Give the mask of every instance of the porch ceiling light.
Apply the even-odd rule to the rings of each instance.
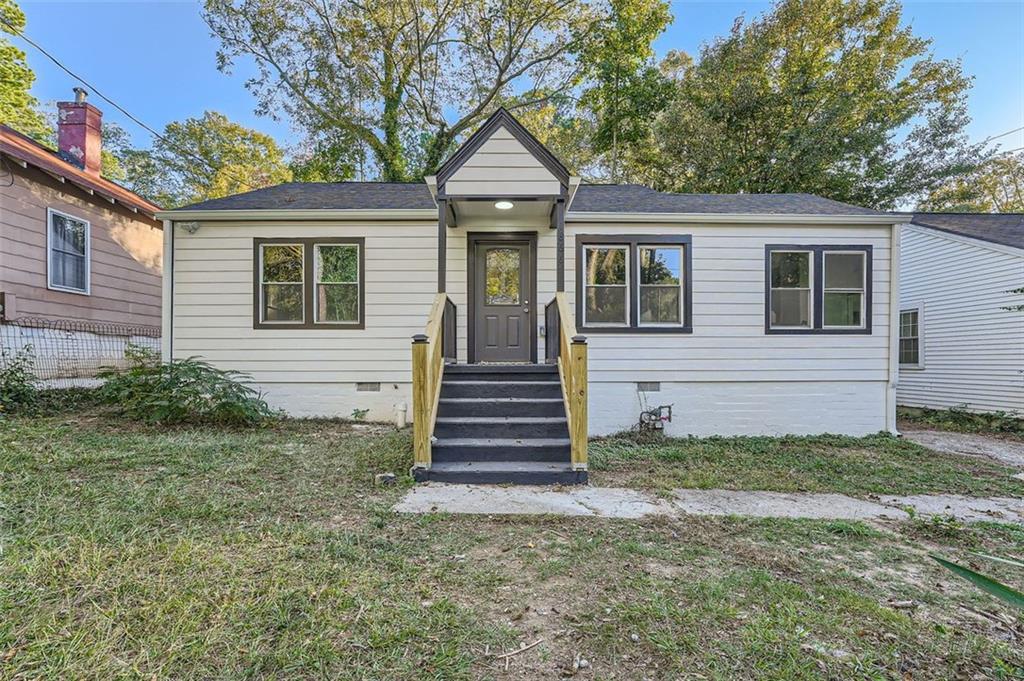
[[[514,204],[510,201],[504,200],[500,200],[502,201],[497,201],[494,205],[496,209],[503,210],[509,210],[513,208]]]

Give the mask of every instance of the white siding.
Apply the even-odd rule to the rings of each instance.
[[[222,368],[248,372],[273,406],[283,408],[294,416],[349,416],[353,409],[370,409],[370,419],[392,420],[395,404],[411,405],[411,336],[422,331],[436,288],[436,222],[373,222],[363,223],[292,222],[284,223],[204,223],[194,236],[176,227],[174,237],[175,250],[173,325],[173,357],[200,356]],[[284,236],[305,237],[332,236],[365,236],[365,330],[315,329],[253,329],[253,239]],[[356,392],[356,382],[381,382],[381,392]]]
[[[684,335],[590,335],[591,430],[598,435],[630,427],[640,414],[637,381],[661,381],[662,391],[648,394],[648,404],[675,404],[674,434],[763,434],[833,432],[859,434],[884,430],[889,359],[890,226],[843,227],[820,225],[769,226],[668,224],[598,224],[572,220],[566,226],[566,287],[570,301],[574,300],[576,234],[692,234],[693,243],[693,334]],[[220,366],[250,372],[273,404],[299,416],[347,416],[355,409],[370,409],[370,419],[392,419],[395,404],[409,403],[410,337],[422,330],[436,286],[436,223],[378,222],[360,224],[291,222],[287,223],[204,223],[195,236],[175,229],[174,357],[200,355]],[[364,236],[366,240],[366,330],[253,330],[252,325],[252,239],[285,236]],[[764,333],[764,246],[769,243],[868,244],[874,247],[872,334],[769,336]],[[458,361],[467,361],[467,229],[450,228],[447,241],[447,291],[458,307]],[[538,228],[537,325],[543,325],[543,308],[554,296],[556,285],[556,231]],[[355,382],[381,382],[380,393],[355,392]],[[544,357],[544,338],[538,338],[538,358]]]
[[[903,227],[902,238],[900,301],[902,310],[922,305],[921,336],[922,369],[901,368],[897,396],[901,405],[936,408],[962,407],[978,411],[1000,411],[1024,413],[1024,313],[1007,311],[1002,308],[1020,303],[1021,298],[1007,291],[1024,286],[1024,251],[915,226]]]
[[[560,193],[561,185],[557,178],[503,126],[496,129],[488,139],[446,182],[445,191],[448,195],[498,196],[555,195]]]

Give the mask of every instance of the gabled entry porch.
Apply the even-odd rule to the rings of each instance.
[[[423,332],[413,338],[413,399],[416,479],[468,482],[577,483],[586,482],[587,398],[587,359],[585,338],[577,335],[565,293],[565,210],[579,181],[508,113],[499,109],[428,181],[438,206],[438,292]]]

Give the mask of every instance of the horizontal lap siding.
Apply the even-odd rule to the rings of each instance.
[[[924,369],[901,369],[897,395],[899,403],[909,406],[940,408],[961,407],[981,411],[1024,412],[1024,313],[1000,309],[1021,303],[1021,297],[1006,292],[1024,285],[1024,252],[972,240],[953,238],[932,230],[916,227],[906,227],[902,239],[901,309],[914,308],[923,303],[923,345]]]
[[[247,372],[267,392],[269,400],[297,415],[349,414],[354,405],[368,404],[374,418],[390,418],[394,402],[407,402],[411,370],[411,336],[422,332],[436,289],[436,223],[376,222],[364,223],[204,223],[194,235],[175,229],[175,254],[174,357],[201,356],[220,367]],[[365,238],[365,329],[253,329],[253,238],[354,236]],[[355,382],[382,382],[382,393],[355,393]],[[318,401],[310,406],[288,401],[304,395]],[[337,384],[317,390],[301,386]]]
[[[541,162],[504,128],[500,126],[491,136],[445,183],[445,193],[452,196],[467,195],[484,196],[501,195],[507,196],[546,195],[559,195],[561,184]]]
[[[0,189],[0,224],[2,231],[0,242],[0,289],[16,295],[17,316],[57,319],[77,319],[101,322],[154,326],[160,326],[162,233],[159,227],[110,204],[99,196],[90,196],[70,184],[62,184],[37,170],[13,166],[13,184]],[[47,211],[48,207],[90,222],[90,296],[47,289]]]
[[[648,381],[707,382],[887,382],[889,355],[888,321],[890,269],[890,226],[841,227],[815,226],[670,225],[666,224],[588,224],[574,221],[567,225],[566,284],[571,304],[575,307],[576,235],[619,234],[692,234],[693,262],[693,333],[688,335],[596,334],[589,335],[590,380],[595,383]],[[873,284],[872,333],[868,335],[765,335],[764,330],[765,297],[764,272],[766,244],[872,245],[873,249]],[[874,430],[881,430],[884,422],[878,422]]]

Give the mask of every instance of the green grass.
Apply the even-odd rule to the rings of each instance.
[[[747,437],[691,439],[616,437],[593,441],[588,449],[595,483],[653,489],[690,488],[717,488],[779,491],[834,492],[852,495],[889,494],[951,493],[975,496],[1024,495],[1024,482],[1011,477],[1018,471],[985,459],[956,456],[934,452],[907,440],[882,434],[864,438],[837,436],[795,437]]]
[[[139,428],[92,415],[0,419],[0,679],[352,678],[361,679],[560,678],[580,655],[591,663],[581,678],[916,678],[1009,678],[1024,665],[1019,625],[1008,610],[929,560],[928,550],[965,562],[972,550],[1019,556],[1024,529],[1005,525],[936,524],[925,520],[899,524],[693,518],[632,521],[534,517],[399,516],[389,509],[409,483],[404,474],[411,462],[408,434],[331,422],[288,422],[256,430]],[[387,469],[403,476],[397,487],[374,487],[373,474]],[[1019,587],[1021,578],[1005,566],[992,565],[992,576]],[[541,639],[541,644],[505,661],[495,655]],[[890,599],[919,602],[914,611],[892,609]]]

